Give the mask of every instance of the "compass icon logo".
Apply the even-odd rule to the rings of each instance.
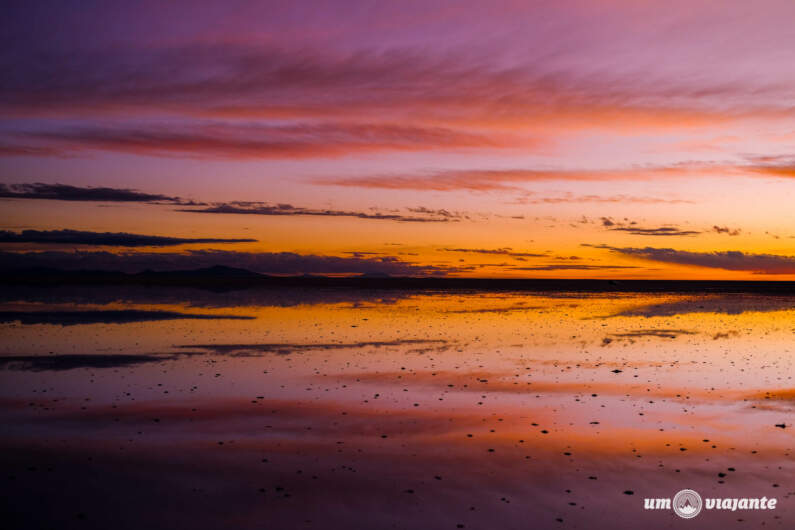
[[[696,491],[688,489],[685,489],[678,492],[675,496],[673,502],[673,509],[676,514],[683,518],[689,519],[698,515],[702,509],[703,505],[702,499]]]

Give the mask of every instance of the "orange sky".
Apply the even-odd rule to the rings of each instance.
[[[411,2],[373,7],[354,1],[292,5],[246,1],[223,10],[211,2],[100,6],[78,13],[58,5],[38,10],[14,8],[3,23],[4,75],[0,88],[0,268],[40,265],[95,268],[194,268],[220,263],[275,274],[361,274],[511,277],[795,280],[795,114],[794,38],[789,23],[795,14],[791,1],[671,3],[568,1],[549,3],[499,2],[489,9],[477,2]],[[162,237],[199,239],[203,242],[164,241]]]

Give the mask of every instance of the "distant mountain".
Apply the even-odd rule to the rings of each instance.
[[[246,269],[223,266],[219,265],[200,269],[164,271],[145,270],[137,273],[128,273],[120,271],[92,270],[64,270],[45,268],[5,271],[0,272],[0,283],[5,284],[30,285],[147,285],[200,287],[213,290],[235,289],[267,281],[270,277]]]
[[[244,278],[255,278],[259,279],[267,276],[244,269],[219,265],[209,267],[189,270],[159,271],[146,270],[132,275],[138,277],[172,277],[189,277],[204,276],[221,277]]]
[[[387,273],[383,272],[366,272],[358,276],[358,277],[363,278],[391,278],[392,276]]]
[[[47,287],[63,285],[133,285],[165,287],[186,287],[219,292],[254,288],[275,289],[282,288],[354,290],[367,289],[431,291],[538,292],[566,291],[571,292],[648,292],[671,293],[752,293],[788,296],[795,295],[795,282],[779,281],[702,281],[644,280],[526,279],[453,278],[449,277],[392,277],[386,274],[372,273],[346,277],[333,277],[318,275],[271,276],[244,269],[218,265],[199,269],[166,271],[148,270],[132,274],[119,271],[82,270],[70,271],[45,268],[0,271],[0,284],[15,286],[32,286]]]

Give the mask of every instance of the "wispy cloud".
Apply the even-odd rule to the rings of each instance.
[[[599,203],[630,204],[634,203],[643,204],[692,204],[694,201],[682,199],[671,199],[656,197],[636,196],[619,194],[606,196],[598,195],[577,195],[570,193],[566,193],[559,196],[541,197],[534,197],[530,194],[512,201],[515,204],[551,204],[574,203]]]
[[[76,153],[89,149],[158,156],[181,155],[198,158],[262,159],[283,158],[336,157],[356,153],[387,151],[419,151],[484,147],[493,148],[522,145],[506,137],[499,141],[497,136],[446,127],[387,123],[349,123],[337,122],[278,125],[200,122],[187,124],[147,126],[133,125],[63,127],[45,130],[21,132],[14,137],[29,144],[20,144],[20,149],[54,148],[64,153]]]
[[[551,170],[515,169],[513,170],[452,170],[418,174],[391,175],[387,174],[359,177],[324,178],[314,180],[316,184],[323,185],[383,189],[434,191],[489,191],[522,190],[520,184],[553,180],[594,181],[610,180],[617,178],[632,178],[631,173],[614,172]]]
[[[616,220],[612,217],[603,216],[599,220],[602,226],[608,230],[628,233],[633,235],[646,236],[690,236],[699,235],[701,231],[681,229],[675,226],[665,226],[652,228],[640,227],[637,222],[628,219]]]
[[[588,74],[543,61],[527,61],[508,68],[461,50],[443,55],[395,48],[379,52],[357,51],[351,53],[295,48],[237,45],[229,43],[223,45],[191,44],[141,49],[116,46],[111,50],[84,50],[78,55],[56,50],[38,54],[35,66],[31,60],[15,62],[0,89],[4,111],[58,115],[76,109],[88,114],[134,114],[140,108],[186,115],[230,119],[253,116],[282,119],[312,119],[351,116],[360,119],[372,114],[413,115],[418,119],[490,125],[500,122],[516,124],[527,120],[538,125],[553,120],[571,127],[604,123],[628,126],[633,118],[637,127],[652,123],[664,125],[712,122],[726,118],[713,107],[719,97],[739,104],[745,87],[701,82],[698,90],[672,79],[642,82],[635,76],[602,70]]]
[[[714,225],[711,230],[719,234],[725,234],[731,236],[737,236],[741,234],[741,229],[737,228],[732,229],[726,226],[720,227],[722,226],[715,225]]]
[[[256,239],[202,238],[183,238],[125,233],[97,232],[64,229],[60,230],[26,230],[18,232],[0,230],[0,243],[25,243],[104,246],[138,247],[153,246],[173,246],[187,244],[202,244],[256,242]]]
[[[641,268],[636,266],[618,265],[599,265],[577,264],[550,264],[546,265],[523,267],[512,267],[511,270],[522,271],[589,271],[634,269]]]
[[[104,187],[82,187],[63,184],[29,183],[22,184],[0,184],[0,198],[27,199],[96,202],[141,202],[145,203],[158,202],[191,204],[177,197],[158,194],[146,193],[131,189],[127,189]]]
[[[795,156],[789,155],[784,156],[778,155],[767,155],[763,156],[748,156],[750,164],[747,169],[766,176],[788,178],[795,178]]]
[[[394,213],[350,211],[327,209],[317,209],[298,207],[288,204],[271,204],[256,202],[232,202],[228,203],[214,203],[207,207],[195,209],[181,209],[177,211],[194,213],[217,214],[230,214],[276,216],[306,216],[349,217],[362,219],[396,221],[401,222],[457,222],[464,218],[464,215],[443,210],[432,210],[425,208],[407,208],[409,212],[423,214],[421,215],[406,215]]]
[[[461,248],[440,248],[439,251],[448,252],[469,253],[491,255],[502,255],[517,258],[525,258],[530,257],[534,258],[539,257],[548,257],[550,256],[546,253],[520,252],[508,247],[503,248],[491,249]]]
[[[432,209],[424,207],[405,207],[406,214],[397,213],[399,210],[381,211],[375,207],[367,211],[343,210],[328,208],[310,208],[281,203],[275,204],[261,201],[200,202],[167,195],[122,188],[98,187],[83,187],[61,184],[32,183],[28,184],[0,184],[0,198],[55,200],[82,202],[133,202],[155,204],[172,204],[180,207],[176,211],[190,213],[277,216],[310,216],[349,217],[362,219],[407,222],[457,222],[472,218],[467,213],[445,209]],[[78,244],[102,244],[123,246],[172,245],[187,243],[220,243],[254,241],[249,239],[188,239],[128,234],[95,233],[66,230],[40,232],[28,230],[21,234],[6,232],[0,233],[0,242],[28,242],[45,243],[68,242]]]
[[[695,177],[707,171],[740,174],[748,173],[740,166],[701,162],[689,162],[667,165],[606,169],[537,169],[531,168],[495,169],[445,170],[408,174],[379,174],[366,176],[318,178],[312,182],[319,185],[368,188],[437,191],[521,191],[524,195],[519,200],[534,202],[522,184],[553,181],[582,181],[595,182],[618,181],[641,181]],[[685,200],[622,196],[602,197],[597,195],[577,196],[569,194],[558,198],[538,199],[539,202],[619,202],[623,201],[650,202],[689,202]]]
[[[700,234],[702,232],[689,230],[684,230],[674,227],[643,228],[641,227],[614,226],[608,229],[612,231],[620,231],[629,233],[633,235],[650,236],[692,236]]]

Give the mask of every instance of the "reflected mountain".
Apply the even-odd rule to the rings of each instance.
[[[655,317],[669,317],[677,315],[700,313],[713,313],[731,315],[737,315],[747,312],[768,312],[785,311],[795,308],[795,299],[791,296],[766,296],[741,294],[732,295],[691,298],[638,306],[610,315],[612,317],[629,317],[638,316],[650,318]]]
[[[14,370],[38,372],[45,371],[63,371],[81,368],[121,368],[176,359],[178,355],[148,355],[122,354],[104,355],[100,354],[90,355],[77,354],[71,355],[66,354],[62,355],[34,356],[10,356],[0,357],[0,368]]]
[[[18,322],[23,325],[29,325],[44,324],[66,326],[92,324],[119,324],[173,320],[252,320],[256,317],[232,315],[199,314],[168,311],[126,310],[75,310],[73,311],[0,311],[0,323],[9,323]]]

